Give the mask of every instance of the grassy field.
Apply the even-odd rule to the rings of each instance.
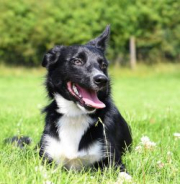
[[[111,68],[110,72],[112,80],[113,92],[113,98],[116,104],[125,118],[131,126],[134,141],[132,152],[127,154],[124,158],[128,172],[131,174],[132,178],[128,183],[147,184],[180,184],[180,139],[173,135],[180,132],[180,65],[160,65],[151,67],[140,66],[133,72],[127,69],[117,69]],[[44,122],[44,117],[40,112],[41,108],[48,102],[43,85],[45,70],[39,69],[9,68],[0,65],[0,132],[0,184],[46,184],[55,183],[79,184],[83,183],[90,184],[97,184],[95,183],[108,184],[114,183],[119,184],[128,182],[123,182],[123,178],[117,182],[118,171],[113,169],[108,169],[101,173],[101,171],[96,172],[89,170],[79,172],[69,171],[65,171],[60,168],[50,168],[41,166],[41,162],[36,153],[33,149],[40,138]],[[23,150],[21,150],[11,145],[4,145],[2,140],[13,135],[29,135],[33,140],[32,145]]]

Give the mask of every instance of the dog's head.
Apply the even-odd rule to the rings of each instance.
[[[105,107],[105,100],[109,93],[110,88],[108,75],[107,72],[108,62],[105,57],[106,44],[109,38],[110,30],[110,26],[107,26],[103,33],[98,37],[90,41],[86,45],[64,46],[56,46],[50,50],[46,53],[43,59],[42,66],[46,67],[48,72],[47,76],[46,85],[48,92],[50,97],[53,98],[54,94],[59,94],[68,100],[75,102],[79,106],[83,107],[88,111],[92,111],[95,109],[100,109]]]

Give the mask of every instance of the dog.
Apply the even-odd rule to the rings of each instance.
[[[45,84],[48,95],[50,99],[50,104],[45,107],[43,112],[45,113],[45,125],[40,142],[40,148],[39,155],[49,163],[55,162],[58,166],[59,164],[68,169],[80,170],[85,167],[103,168],[105,167],[114,166],[122,171],[126,171],[124,164],[122,162],[122,156],[132,143],[132,138],[130,128],[114,104],[111,95],[111,90],[110,79],[108,75],[108,62],[105,56],[105,53],[110,33],[110,26],[107,26],[103,32],[96,38],[83,45],[64,46],[62,45],[56,46],[50,50],[45,54],[42,62],[42,66],[47,68],[47,72]]]

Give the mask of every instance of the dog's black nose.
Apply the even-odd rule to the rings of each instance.
[[[102,87],[106,85],[108,81],[107,77],[103,75],[97,75],[92,79],[94,79],[94,83],[99,87]]]

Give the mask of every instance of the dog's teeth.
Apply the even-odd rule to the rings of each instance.
[[[75,85],[73,85],[73,90],[75,93],[75,94],[79,96],[79,93]]]
[[[76,95],[79,95],[77,90],[75,90]]]
[[[76,86],[74,84],[73,86],[73,91],[76,92],[77,90]]]
[[[81,94],[79,93],[77,88],[74,84],[72,87],[73,87],[73,90],[76,95],[80,98],[82,98]]]

